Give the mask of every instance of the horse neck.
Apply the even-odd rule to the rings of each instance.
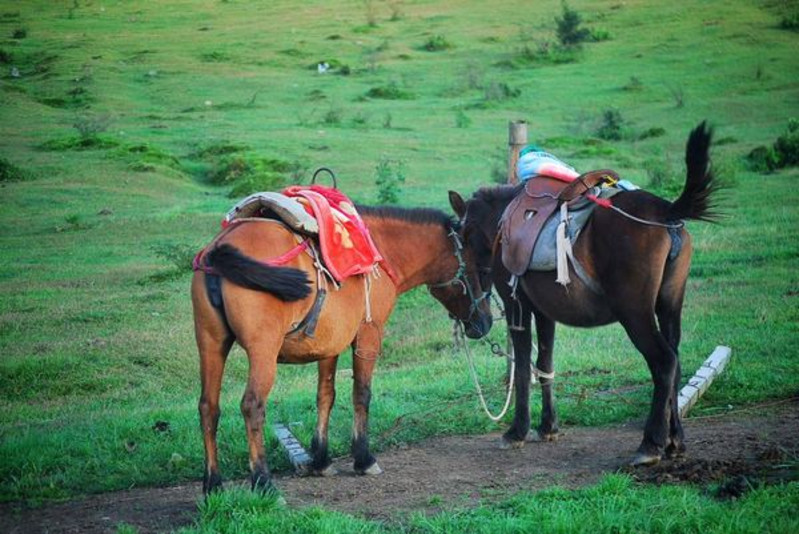
[[[398,294],[423,284],[446,282],[457,272],[458,263],[453,251],[453,243],[448,235],[448,231],[444,226],[433,223],[417,223],[389,218],[371,217],[364,217],[365,222],[369,228],[371,235],[381,254],[396,273]]]

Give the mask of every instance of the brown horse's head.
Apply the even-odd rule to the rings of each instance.
[[[465,237],[463,227],[463,215],[458,209],[463,205],[463,201],[459,204],[453,203],[453,197],[451,193],[450,200],[460,221],[451,228],[450,237],[453,242],[453,253],[458,262],[458,269],[450,280],[440,283],[428,285],[432,295],[443,304],[453,318],[460,321],[464,327],[464,332],[468,338],[478,339],[488,334],[492,326],[492,318],[489,299],[491,288],[490,269],[481,269],[478,265],[475,255],[465,244]]]

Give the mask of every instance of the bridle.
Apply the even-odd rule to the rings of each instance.
[[[466,264],[463,258],[463,250],[464,246],[456,227],[452,226],[448,235],[453,242],[454,255],[458,262],[458,267],[455,273],[451,279],[445,282],[440,283],[428,284],[428,288],[441,288],[456,285],[462,286],[464,294],[468,295],[471,302],[470,306],[469,319],[474,315],[482,301],[490,299],[491,291],[484,291],[479,297],[475,297],[475,292],[466,277]],[[481,272],[487,271],[490,276],[491,268],[480,268]]]

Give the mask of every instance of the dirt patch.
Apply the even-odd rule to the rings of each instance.
[[[515,450],[498,450],[499,433],[481,436],[434,438],[407,448],[386,451],[378,458],[386,473],[377,477],[355,477],[348,458],[335,461],[340,474],[329,478],[298,478],[283,474],[276,475],[276,482],[291,507],[314,505],[370,517],[390,519],[410,510],[431,513],[455,506],[466,506],[501,498],[509,492],[559,487],[575,488],[594,483],[606,472],[626,471],[640,482],[660,484],[689,483],[703,485],[719,483],[715,494],[720,498],[736,498],[758,484],[799,479],[797,471],[799,415],[799,403],[794,401],[768,409],[686,421],[688,455],[652,467],[632,469],[625,467],[641,437],[640,423],[600,428],[564,428],[559,442],[534,444]],[[174,487],[139,489],[108,494],[32,509],[20,504],[0,504],[0,533],[113,533],[120,522],[136,526],[141,533],[169,531],[192,522],[196,515],[196,503],[201,494],[200,483]]]

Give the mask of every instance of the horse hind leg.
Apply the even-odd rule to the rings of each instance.
[[[330,414],[334,404],[336,395],[335,388],[335,380],[338,357],[319,360],[318,365],[317,410],[317,423],[311,446],[311,453],[312,459],[310,467],[310,474],[321,476],[333,476],[336,472],[329,455],[328,442],[328,426]]]
[[[245,346],[249,361],[249,373],[247,385],[241,403],[241,411],[245,421],[248,444],[249,462],[251,473],[251,486],[254,491],[269,492],[274,490],[268,465],[265,451],[263,430],[265,422],[266,408],[266,401],[275,379],[277,364],[277,352],[274,347],[279,344],[272,339]]]
[[[679,346],[681,335],[681,313],[687,272],[680,282],[675,282],[673,277],[667,277],[667,280],[671,279],[671,283],[666,283],[661,289],[656,305],[656,313],[661,332],[676,356],[676,370],[672,387],[672,397],[670,419],[670,430],[669,439],[665,451],[667,458],[683,454],[686,449],[684,442],[684,432],[677,404],[681,375],[681,365],[679,357]]]
[[[676,353],[657,328],[654,317],[644,313],[633,315],[620,321],[636,347],[643,355],[649,368],[654,385],[653,398],[644,431],[644,437],[632,464],[637,465],[645,465],[657,463],[669,442],[672,414],[675,401],[674,383],[678,367]]]
[[[218,463],[217,434],[220,411],[219,402],[225,363],[234,339],[221,318],[213,309],[202,291],[197,291],[198,285],[194,290],[195,322],[195,333],[200,361],[201,393],[198,405],[205,452],[205,467],[203,481],[203,490],[204,494],[223,489]]]

